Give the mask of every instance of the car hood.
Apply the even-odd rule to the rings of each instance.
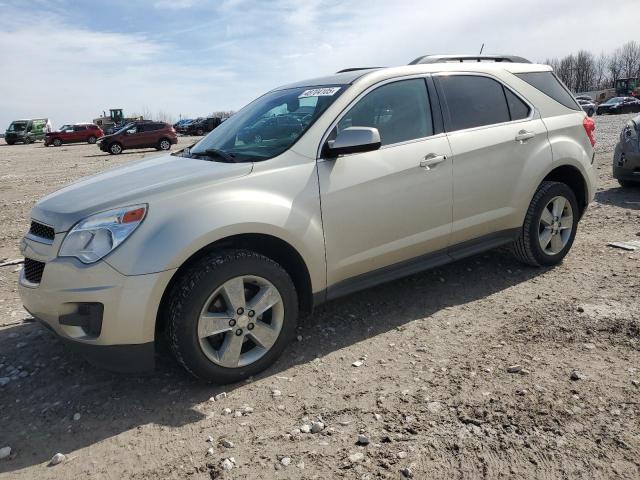
[[[225,179],[250,174],[253,163],[224,163],[169,155],[165,155],[115,168],[80,180],[41,199],[32,210],[32,218],[40,222],[53,226],[56,232],[65,232],[80,220],[92,214],[118,207],[150,202],[152,208],[152,197],[157,194],[202,184],[221,181]]]

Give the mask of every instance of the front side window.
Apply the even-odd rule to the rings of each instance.
[[[203,139],[190,149],[184,151],[179,155],[214,158],[218,160],[234,162],[251,161],[260,161],[275,157],[288,149],[320,116],[336,99],[345,90],[346,86],[307,86],[269,92],[248,105],[222,123]]]
[[[461,75],[446,75],[438,78],[445,97],[450,117],[450,131],[459,130],[506,122],[511,120],[508,106],[503,87],[499,82],[483,76]]]
[[[340,120],[328,138],[334,140],[338,133],[346,128],[355,126],[376,128],[379,132],[382,146],[431,136],[434,132],[432,119],[426,85],[423,78],[400,81],[386,84],[370,92],[355,104]]]
[[[6,131],[11,132],[21,132],[25,130],[27,126],[27,122],[13,122]]]

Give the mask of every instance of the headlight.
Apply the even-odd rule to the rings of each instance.
[[[99,213],[88,217],[76,224],[69,232],[63,242],[59,253],[59,257],[74,257],[87,264],[93,263],[101,259],[115,249],[130,236],[145,218],[148,206],[144,204],[120,208]]]

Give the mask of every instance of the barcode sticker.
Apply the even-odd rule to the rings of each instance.
[[[312,97],[327,96],[332,96],[341,89],[338,87],[328,87],[326,88],[318,88],[306,90],[301,94],[300,94],[298,98]]]

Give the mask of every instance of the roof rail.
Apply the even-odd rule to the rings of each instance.
[[[522,57],[512,55],[490,54],[485,55],[427,55],[419,57],[409,63],[409,65],[441,63],[450,62],[458,62],[473,61],[477,62],[488,61],[498,62],[521,63],[531,63],[530,61]]]
[[[348,68],[337,71],[336,74],[349,72],[356,71],[364,70],[375,69],[384,68],[382,67],[351,67],[353,68]]]

